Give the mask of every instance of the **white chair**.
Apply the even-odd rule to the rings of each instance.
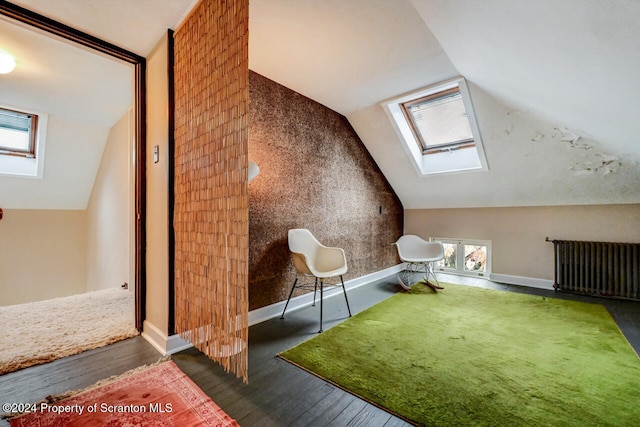
[[[310,288],[311,284],[307,283],[298,284],[299,276],[315,279],[313,284],[314,294],[313,304],[315,307],[316,293],[320,283],[320,328],[319,332],[323,332],[323,293],[337,286],[342,286],[349,315],[351,318],[351,313],[342,275],[346,273],[348,269],[344,250],[340,248],[326,247],[317,240],[308,229],[290,229],[288,233],[288,245],[297,274],[292,287],[281,317],[283,320],[288,305],[293,293],[296,288]],[[340,276],[340,284],[324,289],[324,279]]]
[[[398,278],[398,282],[405,290],[409,290],[414,282],[411,278],[416,274],[424,274],[424,283],[435,291],[442,289],[438,281],[433,268],[433,263],[444,259],[444,248],[441,242],[428,242],[415,235],[403,235],[394,243],[397,248],[399,257],[403,262],[407,263],[407,267]],[[429,281],[429,275],[433,278],[435,284]]]

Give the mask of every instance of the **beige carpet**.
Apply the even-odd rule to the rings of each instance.
[[[0,307],[0,323],[2,330],[2,339],[0,347],[0,375],[30,366],[48,362],[59,358],[106,345],[138,334],[134,324],[134,295],[131,291],[114,288],[49,300],[9,306]]]

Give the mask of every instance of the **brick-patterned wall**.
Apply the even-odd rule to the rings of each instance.
[[[248,102],[248,0],[202,0],[175,34],[175,193],[174,216],[175,238],[175,303],[176,331],[227,370],[247,381],[248,297],[248,203],[247,184]]]
[[[285,300],[295,276],[287,245],[287,230],[291,228],[308,228],[325,245],[342,247],[346,252],[349,269],[344,280],[356,278],[399,263],[395,247],[390,245],[403,233],[403,207],[394,192],[345,117],[332,110],[262,76],[249,71],[250,108],[249,158],[258,164],[261,172],[249,185],[250,240],[249,249],[249,286],[250,310]]]

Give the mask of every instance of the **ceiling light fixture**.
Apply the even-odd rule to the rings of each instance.
[[[0,50],[0,74],[7,74],[11,72],[15,68],[16,62],[15,64],[15,59],[10,55]]]

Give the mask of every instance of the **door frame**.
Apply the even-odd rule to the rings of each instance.
[[[0,14],[17,21],[78,44],[132,65],[134,70],[134,154],[134,167],[135,189],[134,193],[135,253],[134,259],[135,271],[135,323],[138,331],[142,331],[143,322],[146,316],[145,302],[146,298],[146,165],[146,59],[141,56],[42,15],[3,0],[0,4]]]

